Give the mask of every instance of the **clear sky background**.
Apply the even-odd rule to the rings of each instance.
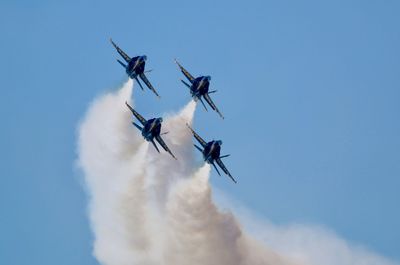
[[[223,152],[233,155],[224,161],[238,181],[237,186],[213,172],[211,183],[275,224],[303,223],[326,226],[350,242],[355,242],[394,260],[400,261],[400,119],[400,15],[400,2],[395,0],[379,1],[235,1],[105,1],[6,1],[0,1],[0,111],[1,115],[0,136],[0,264],[29,265],[97,264],[91,254],[92,236],[87,217],[87,198],[83,188],[81,172],[76,168],[77,127],[90,103],[95,96],[117,88],[128,78],[115,60],[118,56],[108,41],[110,36],[131,56],[144,54],[148,55],[147,68],[156,69],[148,76],[163,98],[159,100],[148,90],[134,92],[137,109],[148,117],[178,110],[190,100],[188,90],[178,81],[182,76],[173,62],[175,56],[193,75],[208,74],[212,76],[212,89],[219,89],[212,97],[226,118],[223,122],[214,112],[206,113],[199,105],[196,114],[195,127],[205,139],[223,139]]]

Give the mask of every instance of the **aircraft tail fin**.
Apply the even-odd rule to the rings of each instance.
[[[134,122],[132,122],[133,125],[141,131],[144,129],[139,125]]]
[[[226,155],[220,156],[220,158],[225,158],[230,156],[230,154]]]
[[[160,134],[160,136],[163,135],[165,135],[169,133],[169,131],[165,132],[164,132]]]
[[[217,90],[212,90],[214,91],[209,91],[208,94],[211,94],[217,92]]]
[[[136,82],[137,82],[142,90],[144,90],[143,86],[142,85],[137,77],[135,77]]]
[[[206,106],[201,97],[199,97],[199,99],[206,111],[208,111],[207,107]]]
[[[212,164],[217,172],[220,177],[221,175],[219,171],[214,163],[214,161]]]
[[[118,63],[123,67],[126,69],[127,66],[121,61],[118,59],[117,58]]]
[[[160,152],[156,144],[153,139],[151,141],[157,151],[160,153]]]

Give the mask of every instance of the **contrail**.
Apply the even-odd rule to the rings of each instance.
[[[170,132],[162,137],[179,160],[173,160],[167,152],[159,153],[145,141],[138,130],[131,124],[132,116],[124,103],[132,98],[133,82],[129,79],[117,92],[107,93],[94,100],[79,127],[78,158],[79,165],[83,171],[87,190],[90,196],[89,212],[91,225],[95,237],[94,248],[94,256],[102,265],[251,265],[290,265],[299,264],[320,265],[323,259],[314,259],[307,254],[297,255],[302,249],[295,249],[296,253],[289,253],[281,243],[283,238],[276,239],[279,229],[271,229],[259,232],[265,237],[273,234],[274,240],[259,239],[245,231],[233,213],[221,211],[215,204],[209,182],[210,167],[207,163],[199,167],[194,160],[193,153],[192,137],[185,124],[192,124],[196,106],[195,102],[191,101],[178,112],[166,116],[162,125],[162,132]]]

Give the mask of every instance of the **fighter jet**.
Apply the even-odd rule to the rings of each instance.
[[[207,109],[202,99],[202,96],[211,108],[219,114],[222,119],[224,119],[223,115],[222,114],[211,99],[209,94],[215,93],[216,91],[217,90],[209,91],[209,87],[211,78],[210,76],[201,76],[194,78],[184,67],[180,65],[178,61],[175,58],[175,62],[179,67],[181,71],[188,80],[189,80],[190,84],[181,79],[181,82],[185,85],[190,89],[191,96],[193,97],[195,101],[200,100],[200,101],[207,112]]]
[[[165,143],[161,137],[161,135],[167,134],[169,132],[161,133],[160,135],[161,129],[161,124],[163,120],[160,116],[160,118],[154,118],[147,120],[145,119],[137,112],[126,102],[125,101],[126,106],[130,109],[134,116],[139,120],[142,125],[143,126],[141,126],[134,122],[132,122],[133,125],[141,131],[142,135],[146,141],[152,142],[152,143],[157,151],[160,152],[154,140],[154,139],[162,146],[164,150],[170,154],[175,160],[176,158],[168,147]]]
[[[222,142],[221,140],[214,140],[207,143],[187,124],[186,124],[189,129],[195,138],[200,144],[202,148],[198,146],[195,143],[194,145],[203,155],[204,160],[209,164],[212,164],[219,175],[221,175],[216,166],[214,162],[216,162],[219,166],[224,172],[227,175],[231,178],[233,182],[237,183],[237,182],[232,176],[223,163],[221,159],[229,156],[231,155],[226,155],[220,156],[220,153]]]
[[[145,74],[146,73],[152,71],[145,71],[145,61],[147,60],[147,56],[146,55],[138,56],[131,58],[120,48],[110,39],[110,40],[112,44],[120,55],[121,55],[127,64],[126,64],[118,59],[117,60],[121,66],[125,68],[127,74],[131,79],[135,79],[137,83],[138,83],[142,90],[144,90],[143,86],[142,85],[139,80],[139,78],[144,82],[151,91],[157,95],[157,97],[161,97],[159,95],[147,78]]]

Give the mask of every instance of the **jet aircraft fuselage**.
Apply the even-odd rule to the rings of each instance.
[[[167,134],[167,132],[163,133],[161,133],[161,125],[163,121],[164,120],[160,117],[158,118],[154,118],[147,120],[144,118],[126,102],[125,103],[126,105],[130,110],[135,117],[142,124],[140,125],[135,122],[131,122],[137,129],[141,131],[141,133],[145,140],[152,143],[157,151],[159,152],[159,150],[155,142],[156,141],[161,145],[163,149],[167,152],[175,159],[177,159],[176,158],[168,147],[165,143],[161,136],[162,135]]]
[[[145,67],[145,61],[147,60],[147,56],[143,55],[144,56],[138,56],[134,57],[131,59],[126,67],[126,72],[130,78],[134,79],[138,76],[144,73]]]
[[[221,149],[222,141],[218,140],[218,141],[213,140],[213,141],[207,143],[203,151],[203,157],[206,162],[210,164],[213,164],[214,160],[218,159],[220,157],[220,153]]]
[[[153,118],[148,120],[145,124],[142,131],[142,135],[147,141],[151,141],[156,137],[160,135],[161,129],[161,124],[163,120],[161,117],[159,118]]]
[[[217,92],[215,91],[217,90],[209,91],[210,82],[211,78],[210,76],[200,76],[196,78],[191,75],[183,66],[179,64],[177,60],[175,60],[176,64],[177,64],[181,71],[190,83],[188,83],[185,81],[181,79],[181,81],[185,86],[189,88],[191,95],[195,101],[200,101],[206,111],[207,111],[207,107],[203,101],[203,98],[209,105],[209,106],[221,116],[221,118],[224,118],[222,114],[218,109],[212,100],[210,96],[210,94]]]
[[[228,170],[223,163],[221,159],[230,156],[228,155],[220,155],[221,148],[222,142],[221,140],[215,140],[208,142],[204,141],[187,123],[187,126],[192,133],[195,138],[201,146],[201,147],[195,144],[193,145],[195,146],[197,150],[201,152],[203,156],[203,159],[209,164],[213,165],[218,174],[220,175],[220,174],[215,164],[216,163],[224,172],[226,174],[236,183],[236,181],[232,176]]]
[[[192,97],[196,100],[197,100],[202,96],[203,96],[209,92],[209,89],[211,77],[209,76],[202,76],[195,78],[190,88]]]
[[[160,97],[158,93],[154,88],[148,79],[145,74],[146,73],[152,71],[145,71],[145,63],[148,57],[144,55],[140,56],[132,57],[132,58],[128,55],[110,39],[111,42],[114,47],[124,60],[126,62],[120,61],[122,60],[117,59],[118,63],[124,68],[126,72],[129,77],[136,80],[142,90],[144,90],[143,86],[142,85],[139,80],[140,78],[152,92],[159,97]]]

